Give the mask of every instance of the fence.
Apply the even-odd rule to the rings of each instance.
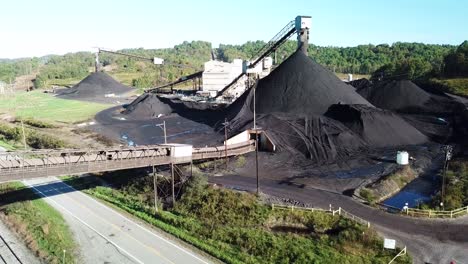
[[[468,206],[449,211],[439,210],[434,210],[422,209],[412,208],[402,209],[395,207],[379,203],[378,205],[380,209],[386,210],[388,212],[401,214],[410,216],[415,217],[441,218],[455,218],[463,215],[468,214]]]
[[[417,217],[426,217],[433,218],[431,217],[440,218],[453,218],[468,214],[468,206],[449,211],[427,210],[411,208],[405,209],[402,213],[410,216]]]
[[[293,210],[308,211],[313,212],[315,211],[319,211],[323,212],[330,213],[333,215],[337,214],[346,218],[354,221],[365,226],[370,227],[370,222],[362,218],[352,214],[344,210],[344,209],[340,207],[339,206],[337,210],[333,210],[333,208],[331,204],[328,210],[319,208],[310,207],[306,207],[287,205],[275,204],[271,204],[272,209],[277,209],[288,210],[295,211]]]

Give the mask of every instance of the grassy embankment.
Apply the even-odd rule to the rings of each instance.
[[[460,208],[468,205],[468,160],[464,159],[456,160],[450,162],[446,175],[446,184],[445,191],[444,204],[445,210],[452,210]],[[423,206],[423,209],[429,209],[433,208],[440,209],[439,205],[440,201],[440,192],[433,197],[431,204]],[[441,177],[443,172],[439,172]]]
[[[96,113],[109,107],[110,105],[87,102],[61,99],[45,93],[40,90],[36,90],[31,92],[19,92],[13,95],[5,97],[0,97],[0,113],[8,114],[18,118],[41,120],[42,121],[54,123],[74,123],[87,120],[93,117]]]
[[[416,172],[409,166],[404,167],[399,169],[393,173],[387,176],[375,183],[370,186],[365,187],[359,190],[359,195],[370,204],[375,204],[373,203],[379,202],[391,196],[400,190],[410,182],[416,178],[417,176]]]
[[[437,84],[440,88],[441,89],[454,94],[464,96],[468,96],[468,78],[455,78],[451,79],[431,79],[430,82]]]
[[[64,253],[63,250],[66,250],[65,257],[65,263],[76,263],[75,256],[75,252],[77,248],[71,232],[65,222],[61,214],[49,205],[30,189],[25,187],[22,183],[16,182],[0,184],[0,197],[2,197],[0,204],[0,218],[5,223],[26,242],[28,247],[39,257],[47,263],[62,263]]]
[[[383,250],[381,241],[374,230],[366,228],[346,219],[321,212],[310,212],[273,210],[268,206],[260,204],[254,195],[215,188],[207,185],[201,176],[193,177],[174,209],[155,213],[153,207],[152,177],[132,178],[124,183],[124,175],[114,175],[114,178],[103,175],[104,179],[109,182],[117,178],[121,178],[113,182],[114,189],[95,185],[99,181],[95,178],[67,178],[66,182],[80,189],[86,188],[85,192],[127,212],[185,241],[227,263],[387,263],[397,252]],[[397,263],[411,263],[410,256],[399,259]]]

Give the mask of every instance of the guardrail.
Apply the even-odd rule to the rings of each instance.
[[[442,218],[455,218],[463,215],[468,214],[468,206],[464,207],[449,211],[429,210],[422,209],[410,208],[407,209],[402,212],[404,214],[415,217]]]
[[[356,222],[367,227],[368,229],[370,226],[370,222],[362,218],[352,214],[340,207],[339,206],[337,210],[333,210],[333,208],[331,204],[328,210],[320,208],[308,207],[295,206],[291,205],[286,205],[276,204],[272,203],[271,206],[272,209],[288,210],[295,211],[293,210],[308,211],[312,212],[317,211],[319,211],[327,213],[331,213],[333,215],[339,215]]]
[[[440,218],[454,218],[468,214],[468,206],[467,206],[452,210],[435,210],[423,209],[411,208],[403,209],[379,203],[378,205],[380,209],[382,209],[388,212],[394,213],[401,214],[414,217]]]

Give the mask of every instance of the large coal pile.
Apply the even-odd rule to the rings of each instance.
[[[144,93],[144,94],[135,99],[133,102],[126,106],[126,109],[122,113],[130,116],[134,119],[138,120],[149,119],[172,113],[172,110],[170,106],[164,103],[159,99],[157,95],[149,93]]]
[[[117,96],[128,92],[133,89],[120,83],[115,80],[110,76],[103,72],[96,72],[89,75],[84,79],[73,87],[66,90],[57,96],[61,97],[78,100],[95,101],[105,101],[106,95],[115,94],[113,95]]]
[[[370,145],[374,147],[388,147],[404,145],[415,145],[424,143],[428,141],[427,137],[400,117],[392,112],[363,105],[344,105],[338,104],[331,106],[325,115],[342,123],[355,133],[359,135]]]
[[[397,80],[399,81],[394,81],[378,83],[374,85],[362,87],[356,91],[360,94],[375,106],[380,108],[387,109],[404,113],[444,113],[451,112],[453,107],[452,107],[450,99],[442,96],[429,93],[412,82],[408,80]]]
[[[256,91],[257,101],[257,112],[265,114],[275,112],[284,112],[293,114],[318,115],[325,113],[330,105],[339,103],[348,104],[370,104],[353,89],[338,78],[331,72],[315,62],[300,51],[297,51],[286,60],[265,78],[259,81]]]
[[[355,152],[364,148],[366,144],[360,137],[347,128],[341,123],[323,116],[306,116],[300,117],[293,115],[281,113],[261,115],[257,117],[257,125],[263,129],[276,145],[278,150],[282,151],[286,151],[294,155],[305,157],[315,162],[320,163],[335,161],[348,156]],[[253,123],[248,121],[240,130],[252,129]]]

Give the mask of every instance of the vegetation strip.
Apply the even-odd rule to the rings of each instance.
[[[354,263],[388,263],[394,253],[383,250],[381,241],[373,230],[336,215],[319,212],[273,210],[268,206],[259,204],[256,197],[252,195],[208,186],[202,181],[198,182],[194,180],[184,189],[184,193],[173,210],[155,213],[152,192],[149,182],[152,177],[144,177],[131,180],[128,185],[117,183],[115,189],[100,186],[94,187],[97,181],[90,183],[81,178],[69,178],[65,181],[78,189],[89,188],[84,192],[111,204],[189,243],[227,263],[295,263],[319,262]],[[400,263],[411,263],[410,259],[407,255]]]
[[[66,250],[65,259],[65,263],[76,263],[75,254],[77,247],[72,234],[61,214],[39,197],[35,192],[19,182],[0,184],[0,218],[4,222],[26,242],[28,247],[40,258],[47,263],[61,263],[64,257],[64,250]]]

